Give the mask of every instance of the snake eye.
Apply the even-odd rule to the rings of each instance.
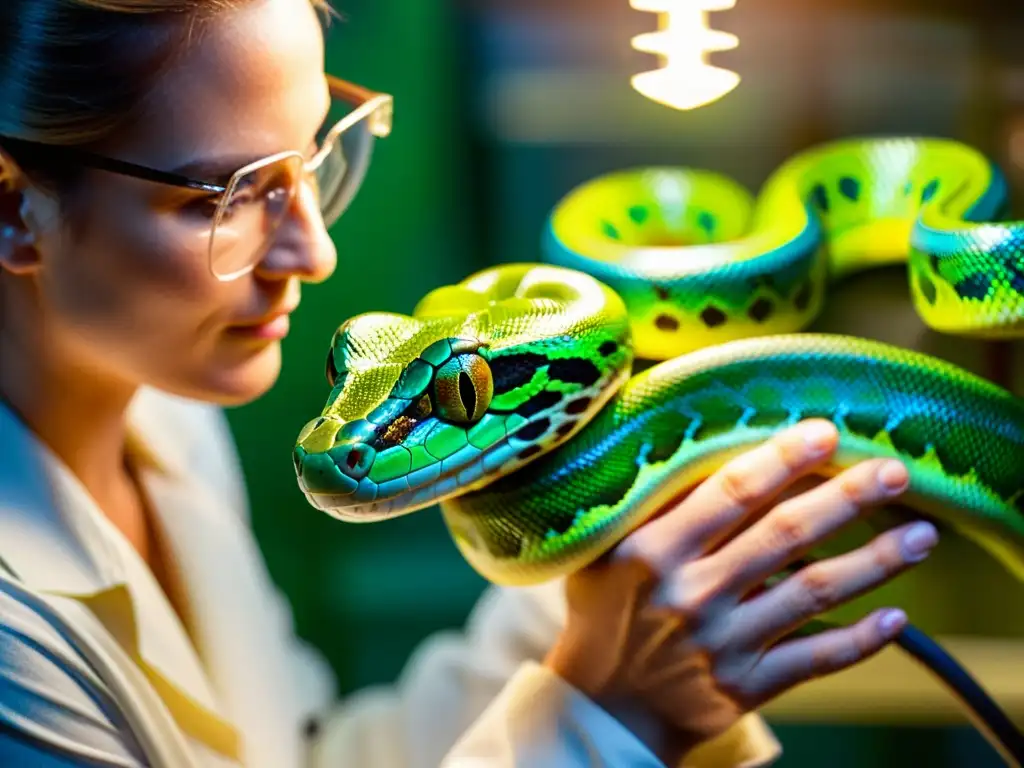
[[[446,362],[437,372],[434,382],[434,393],[438,416],[443,419],[458,423],[470,423],[480,420],[490,405],[494,386],[490,366],[479,354],[468,353],[456,356]]]
[[[326,360],[326,377],[329,384],[333,389],[336,383],[338,375],[338,371],[335,364],[333,354],[334,349],[332,345],[328,352]]]

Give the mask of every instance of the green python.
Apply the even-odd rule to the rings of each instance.
[[[649,168],[608,174],[571,191],[550,215],[542,250],[547,264],[500,265],[425,295],[411,316],[371,312],[348,320],[335,332],[326,365],[331,391],[321,414],[303,426],[292,455],[299,485],[312,505],[344,521],[383,520],[439,503],[457,547],[476,570],[494,583],[523,584],[546,580],[592,563],[667,501],[696,484],[729,459],[801,419],[821,416],[837,424],[841,441],[832,472],[868,457],[895,456],[905,460],[912,478],[906,502],[922,514],[975,541],[1024,580],[1024,400],[985,380],[935,358],[859,338],[803,333],[824,305],[830,284],[858,270],[904,261],[914,305],[926,324],[941,332],[985,338],[1015,337],[1024,318],[1024,225],[1006,222],[1007,188],[999,169],[972,148],[950,141],[922,137],[838,141],[797,155],[774,172],[756,198],[725,176],[684,168]],[[661,361],[637,374],[634,361]]]

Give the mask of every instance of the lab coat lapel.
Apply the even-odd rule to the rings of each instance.
[[[166,601],[146,567],[122,534],[106,519],[84,487],[56,455],[40,442],[7,407],[0,403],[0,556],[19,583],[45,597],[74,599],[91,610],[129,658],[138,662],[183,730],[226,754],[237,754],[237,732],[217,715],[218,706],[201,664],[171,606]],[[4,546],[4,542],[16,542],[17,546]]]
[[[0,402],[0,556],[21,581],[36,590],[90,595],[124,581],[115,559],[102,556],[106,552],[100,532],[90,519],[88,510],[91,500],[74,477],[62,468],[61,462],[33,436],[4,404]]]
[[[188,621],[192,636],[226,713],[246,736],[246,766],[280,768],[302,764],[305,747],[296,713],[301,708],[291,696],[296,687],[289,674],[290,662],[276,619],[275,607],[260,599],[273,591],[272,585],[260,584],[268,579],[250,531],[237,529],[247,526],[247,519],[237,510],[226,509],[226,500],[221,488],[211,482],[195,481],[198,473],[185,470],[203,457],[195,452],[217,450],[212,444],[167,446],[158,451],[153,435],[168,435],[167,429],[157,429],[159,419],[135,421],[139,435],[161,463],[161,471],[146,471],[143,476],[161,538],[176,564],[176,574],[187,597]]]

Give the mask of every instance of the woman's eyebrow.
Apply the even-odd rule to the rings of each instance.
[[[268,153],[259,155],[223,154],[196,158],[168,171],[169,173],[222,186],[227,184],[235,172],[252,163],[259,161],[276,153]],[[333,102],[329,95],[319,113],[319,119],[310,139],[310,143],[316,142],[319,134],[330,115]],[[308,145],[294,150],[304,153]]]
[[[169,173],[219,185],[226,185],[233,174],[245,166],[269,156],[270,155],[237,155],[227,154],[196,158],[170,170]]]

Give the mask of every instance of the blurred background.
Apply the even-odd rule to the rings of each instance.
[[[570,188],[600,173],[646,163],[693,165],[729,174],[755,191],[782,160],[813,143],[851,135],[907,133],[952,137],[974,144],[1001,164],[1017,197],[1024,188],[1024,4],[994,0],[739,0],[735,9],[712,15],[712,27],[737,34],[740,46],[713,59],[743,76],[739,88],[720,101],[692,112],[678,112],[648,101],[630,88],[629,75],[654,67],[653,59],[630,49],[632,35],[655,29],[655,15],[631,10],[627,0],[460,0],[333,0],[342,18],[329,28],[329,69],[337,75],[395,95],[395,132],[378,146],[364,189],[333,232],[340,254],[339,274],[328,284],[308,290],[285,346],[286,367],[277,387],[257,404],[230,412],[252,496],[254,522],[273,576],[292,602],[299,632],[328,655],[344,691],[395,679],[413,648],[432,631],[459,627],[485,585],[460,558],[434,510],[376,526],[348,526],[312,511],[297,489],[288,452],[301,425],[320,411],[328,392],[322,373],[328,342],[337,323],[366,309],[408,312],[424,292],[497,262],[538,259],[539,234],[548,211]],[[780,701],[768,714],[787,748],[782,766],[815,766],[825,754],[831,768],[850,766],[1001,766],[941,689],[898,660]],[[945,541],[930,566],[872,600],[913,598],[912,619],[934,632],[964,640],[964,659],[996,693],[1024,691],[1024,610],[1024,591],[970,545]],[[986,344],[936,337],[921,327],[909,303],[903,271],[897,268],[856,279],[838,289],[819,327],[892,341],[938,354],[1024,393],[1024,372],[1016,344]],[[1003,705],[1024,714],[1024,692]]]

